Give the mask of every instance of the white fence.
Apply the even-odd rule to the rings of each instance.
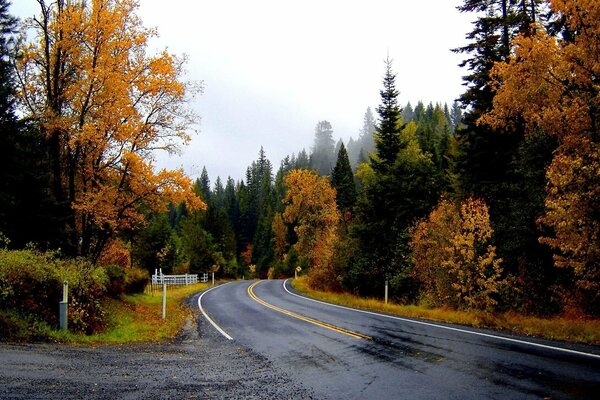
[[[198,274],[170,275],[164,275],[161,270],[155,270],[155,274],[153,275],[151,281],[152,285],[161,285],[165,284],[170,285],[187,285],[194,284],[198,283]]]

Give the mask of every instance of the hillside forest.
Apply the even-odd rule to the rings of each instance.
[[[299,149],[276,164],[268,159],[269,142],[256,149],[256,160],[248,166],[244,179],[212,177],[205,168],[195,182],[181,171],[157,170],[152,163],[156,151],[174,152],[191,138],[184,132],[198,118],[188,104],[203,88],[184,79],[185,58],[165,51],[150,55],[147,42],[156,34],[137,17],[134,0],[40,1],[40,13],[34,20],[21,22],[10,16],[8,0],[0,0],[0,172],[0,246],[6,252],[27,249],[62,259],[78,259],[97,267],[185,273],[213,272],[221,278],[290,278],[298,270],[315,289],[382,298],[387,281],[391,298],[400,303],[468,310],[507,311],[537,315],[599,316],[600,312],[600,45],[600,3],[592,0],[465,0],[459,11],[471,14],[474,21],[465,46],[452,50],[463,55],[464,91],[454,104],[397,102],[402,83],[394,72],[394,60],[383,60],[379,104],[355,117],[363,126],[350,141],[335,140],[335,129],[328,120],[316,121],[311,149]],[[17,33],[23,23],[36,37],[26,42]]]

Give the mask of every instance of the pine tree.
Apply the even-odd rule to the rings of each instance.
[[[338,208],[342,214],[343,217],[347,211],[351,211],[356,201],[356,189],[352,170],[344,144],[342,143],[339,150],[336,164],[331,175],[331,181],[332,185],[336,190],[336,201]]]
[[[20,120],[15,113],[15,77],[13,67],[15,53],[12,35],[16,33],[18,20],[9,14],[10,1],[0,0],[0,177],[0,231],[11,240],[11,247],[20,248],[32,242],[43,248],[56,248],[61,246],[61,240],[64,236],[59,210],[63,211],[50,196],[50,168],[44,139],[34,123]]]
[[[374,169],[383,172],[390,169],[393,164],[400,149],[400,132],[402,128],[401,123],[401,110],[397,102],[398,92],[395,85],[396,74],[392,73],[392,61],[388,58],[385,62],[385,73],[383,81],[383,88],[380,92],[381,99],[381,103],[377,109],[379,116],[379,120],[375,132],[375,144],[377,157],[372,160]]]
[[[313,169],[316,170],[319,175],[326,176],[330,174],[335,161],[335,143],[333,139],[333,130],[331,124],[325,120],[318,123],[315,129],[315,136],[313,148],[310,158],[310,164]]]
[[[469,55],[461,65],[471,72],[463,78],[467,88],[459,100],[461,107],[453,106],[453,123],[456,127],[456,147],[453,151],[456,157],[450,161],[452,168],[450,175],[458,198],[473,195],[485,199],[490,208],[490,220],[495,232],[498,255],[504,260],[505,272],[519,277],[518,281],[525,282],[523,291],[526,295],[517,301],[510,299],[505,300],[512,307],[525,307],[529,300],[543,292],[548,296],[547,288],[551,278],[548,268],[548,252],[535,242],[536,232],[536,219],[543,209],[541,198],[544,192],[543,173],[550,160],[553,147],[552,141],[542,140],[539,145],[525,141],[519,132],[523,128],[514,126],[512,131],[508,129],[496,129],[477,121],[493,109],[494,87],[490,82],[490,73],[495,64],[507,62],[511,54],[511,41],[520,33],[530,34],[530,24],[537,15],[537,0],[517,2],[505,0],[467,0],[459,9],[463,12],[479,13],[473,29],[466,37],[472,42],[454,51]],[[459,123],[460,108],[467,110]],[[536,279],[529,277],[529,271],[535,271]],[[541,303],[550,304],[547,297]]]

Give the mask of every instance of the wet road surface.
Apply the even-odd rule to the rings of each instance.
[[[203,295],[199,305],[225,336],[265,357],[278,369],[313,391],[317,398],[348,399],[479,399],[483,398],[500,399],[595,399],[600,393],[600,347],[571,345],[452,325],[436,324],[361,312],[312,301],[295,294],[288,281],[273,280],[257,282],[236,282],[217,287]]]

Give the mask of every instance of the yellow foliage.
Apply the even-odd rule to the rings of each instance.
[[[443,198],[427,219],[420,222],[410,231],[412,238],[410,244],[413,250],[414,274],[422,283],[429,302],[438,305],[483,309],[491,308],[497,303],[491,296],[499,291],[501,271],[501,259],[496,258],[495,247],[488,244],[492,237],[493,231],[489,223],[489,209],[482,200],[469,198],[458,205]]]
[[[551,164],[547,170],[547,197],[545,203],[546,213],[540,217],[539,222],[553,229],[554,235],[539,239],[555,249],[555,266],[573,269],[578,286],[598,295],[600,291],[600,223],[598,219],[600,191],[600,150],[598,122],[600,118],[598,77],[600,70],[600,2],[593,0],[552,0],[551,5],[556,15],[563,15],[568,29],[575,34],[572,40],[557,39],[550,37],[544,29],[538,26],[532,35],[518,37],[514,42],[515,52],[509,63],[498,63],[493,70],[494,85],[497,91],[492,112],[482,117],[481,122],[497,127],[525,124],[526,134],[535,135],[540,129],[556,137],[559,144]]]
[[[57,2],[50,5],[40,0],[41,14],[28,26],[36,38],[22,47],[22,57],[17,61],[18,95],[28,117],[38,121],[48,140],[53,163],[54,193],[58,200],[71,202],[75,215],[71,227],[80,239],[79,253],[99,253],[107,239],[119,231],[139,224],[143,219],[142,212],[164,208],[167,201],[184,202],[192,209],[204,208],[204,204],[191,193],[192,182],[180,171],[155,171],[152,162],[155,150],[177,151],[179,143],[190,141],[186,131],[197,117],[184,106],[197,89],[194,84],[182,80],[184,59],[164,51],[153,57],[146,53],[148,40],[157,34],[152,30],[145,28],[136,14],[137,2],[133,0],[93,0],[88,2]]]
[[[305,170],[293,170],[286,177],[284,181],[288,189],[284,200],[286,207],[282,217],[284,222],[289,225],[293,225],[299,241],[293,245],[300,256],[309,260],[310,265],[309,278],[314,287],[333,289],[339,287],[338,275],[332,264],[335,244],[338,239],[337,230],[340,218],[340,214],[335,201],[335,190],[326,177],[319,177],[316,172]]]

